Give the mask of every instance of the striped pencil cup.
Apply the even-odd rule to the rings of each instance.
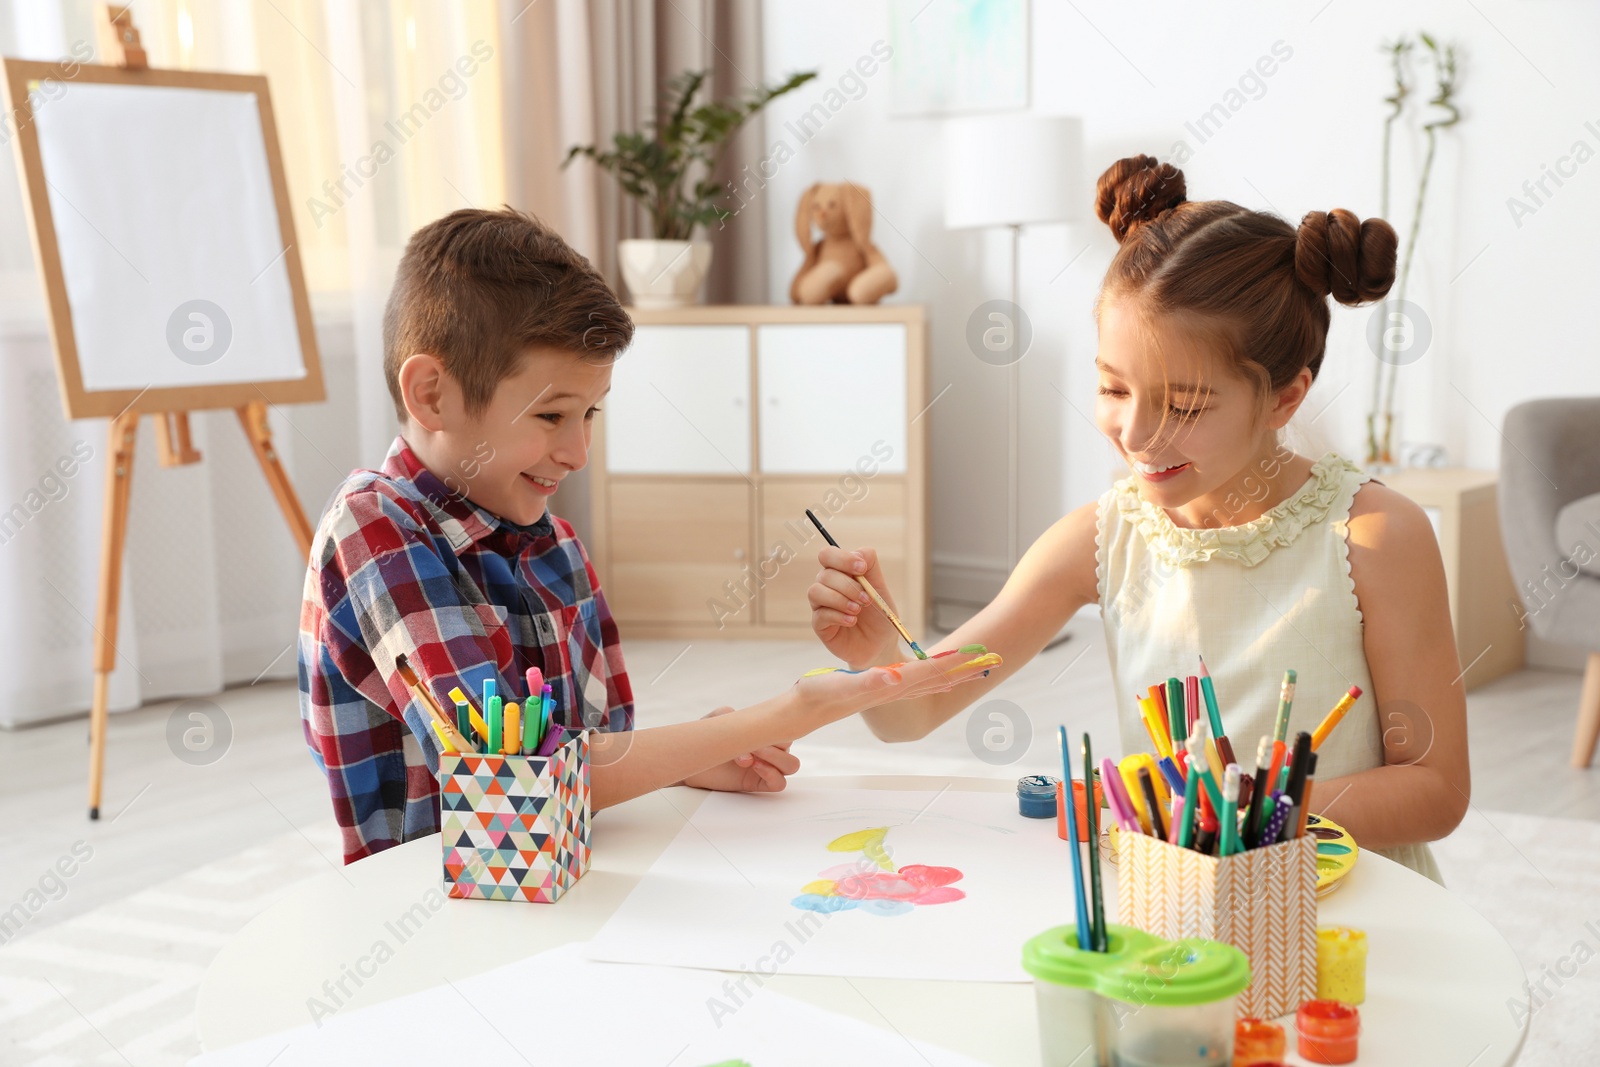
[[[1117,834],[1118,922],[1168,940],[1196,937],[1230,943],[1247,955],[1253,983],[1239,995],[1238,1014],[1269,1020],[1296,1011],[1301,1002],[1317,996],[1317,916],[1315,839],[1312,835],[1222,858],[1210,856],[1141,834]]]
[[[439,773],[444,881],[450,897],[554,903],[589,869],[591,830],[589,738],[586,731],[568,731],[570,738],[546,757],[470,753],[442,754]]]

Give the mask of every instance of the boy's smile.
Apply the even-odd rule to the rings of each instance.
[[[468,416],[459,386],[432,355],[410,356],[399,373],[408,414],[405,436],[418,458],[452,490],[493,514],[519,525],[532,525],[542,517],[563,478],[586,465],[597,405],[610,388],[611,362],[591,362],[563,350],[539,347],[526,352],[516,373],[500,381],[484,412]]]

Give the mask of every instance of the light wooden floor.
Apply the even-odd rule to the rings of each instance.
[[[96,825],[85,820],[86,725],[79,720],[0,735],[0,913],[22,900],[51,865],[81,839],[94,854],[66,883],[65,893],[38,908],[26,930],[31,931],[241,850],[255,841],[331,821],[326,788],[302,741],[295,688],[283,682],[228,690],[211,698],[230,720],[234,737],[224,757],[209,766],[187,766],[167,748],[167,726],[175,701],[112,717],[102,818]],[[975,758],[967,745],[964,715],[923,741],[895,746],[878,743],[858,719],[837,723],[795,745],[805,773],[960,773],[1011,778],[1052,768],[1055,726],[1114,738],[1109,671],[1097,621],[1085,618],[1072,623],[1073,639],[1039,656],[992,696],[1020,706],[1033,728],[1032,747],[1012,764],[991,767]],[[1600,765],[1582,772],[1567,766],[1580,675],[1526,670],[1468,694],[1475,808],[1600,821]],[[626,645],[641,727],[698,717],[719,704],[739,705],[763,698],[826,659],[813,644],[796,642],[639,642]]]

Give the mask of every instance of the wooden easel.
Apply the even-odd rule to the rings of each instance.
[[[163,467],[190,465],[203,458],[191,445],[189,412],[232,406],[303,558],[309,557],[313,531],[275,451],[267,419],[268,403],[320,400],[325,396],[288,204],[287,188],[276,148],[276,132],[264,77],[152,70],[127,6],[99,9],[100,52],[107,67],[81,67],[71,76],[88,83],[141,84],[257,92],[273,187],[301,349],[306,365],[306,378],[289,383],[269,382],[86,392],[77,361],[78,353],[35,131],[31,121],[19,122],[18,140],[28,200],[30,229],[49,300],[51,330],[69,419],[110,415],[90,722],[89,819],[99,818],[106,742],[110,675],[115,665],[120,589],[137,428],[144,413],[155,418],[159,460]],[[15,111],[31,77],[59,76],[46,65],[7,60],[7,97]],[[31,110],[24,104],[20,112],[31,120]]]
[[[109,680],[115,666],[120,587],[136,436],[140,413],[131,410],[113,419],[109,429],[94,663],[95,674],[90,717],[89,819],[99,819],[108,716]],[[258,402],[234,409],[303,558],[309,558],[313,530],[273,447],[266,406]],[[203,455],[190,447],[188,412],[155,413],[159,461],[164,468],[197,463]]]

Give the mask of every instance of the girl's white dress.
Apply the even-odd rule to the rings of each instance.
[[[1332,799],[1319,783],[1383,765],[1383,729],[1425,731],[1430,727],[1419,709],[1385,707],[1389,722],[1381,724],[1364,651],[1364,626],[1350,573],[1346,539],[1352,498],[1369,476],[1333,451],[1313,465],[1309,480],[1287,499],[1252,522],[1199,529],[1176,527],[1164,510],[1141,499],[1131,476],[1116,483],[1099,501],[1096,545],[1097,581],[1124,752],[1151,750],[1135,698],[1156,682],[1197,673],[1201,653],[1211,673],[1224,726],[1241,766],[1251,771],[1260,737],[1273,733],[1284,669],[1295,668],[1298,682],[1287,736],[1313,729],[1353,684],[1364,694],[1319,749],[1312,810],[1322,810]],[[1376,851],[1438,881],[1443,881],[1426,843]],[[1338,823],[1337,804],[1327,816]]]

